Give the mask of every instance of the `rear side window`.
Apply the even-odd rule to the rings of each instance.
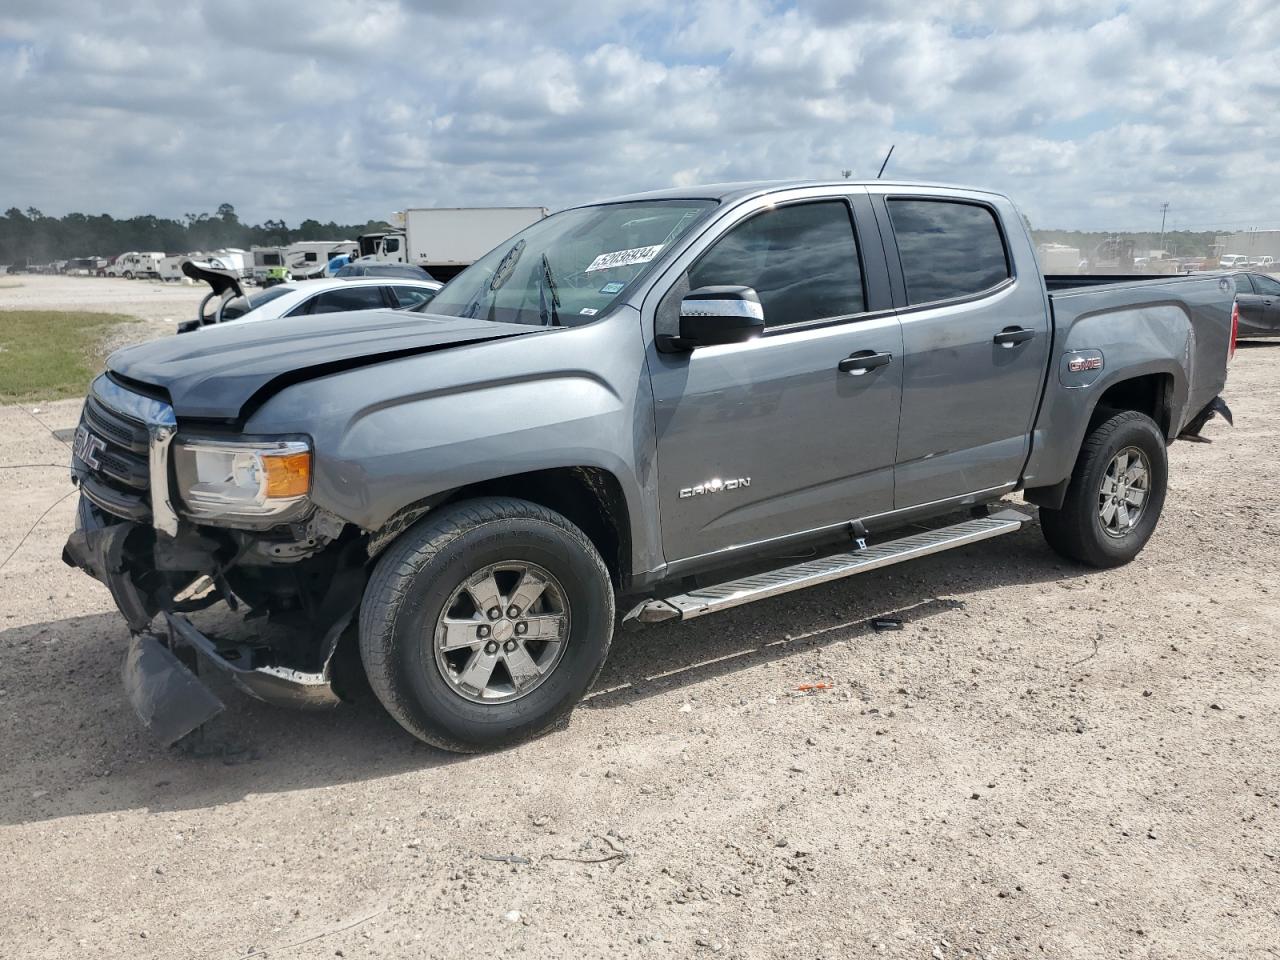
[[[910,304],[920,304],[980,294],[1000,284],[1011,276],[1004,242],[993,212],[989,208],[976,204],[939,200],[915,199],[889,199],[888,206]]]
[[[757,215],[729,230],[689,271],[690,288],[714,285],[746,285],[755,289],[763,307],[766,325],[771,327],[863,313],[866,303],[852,222],[847,205],[837,200],[783,206]]]
[[[1250,277],[1246,274],[1237,274],[1234,278],[1236,294],[1251,294],[1254,292],[1250,282]]]
[[[1280,282],[1268,277],[1258,276],[1253,276],[1251,280],[1256,292],[1265,296],[1273,296],[1280,295]]]
[[[321,294],[312,300],[310,308],[304,312],[316,314],[384,308],[381,287],[372,285],[364,285],[332,290]]]

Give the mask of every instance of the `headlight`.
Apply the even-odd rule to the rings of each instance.
[[[180,496],[188,514],[196,519],[253,521],[268,520],[275,522],[292,519],[306,510],[311,482],[312,453],[309,444],[301,441],[265,441],[231,442],[180,438],[173,446],[175,469]]]

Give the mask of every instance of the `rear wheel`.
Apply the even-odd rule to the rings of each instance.
[[[598,675],[609,649],[614,621],[614,596],[607,569],[590,540],[563,516],[527,501],[493,498],[461,502],[430,514],[401,536],[379,561],[365,593],[360,616],[360,652],[373,690],[393,717],[416,737],[444,749],[468,753],[508,745],[541,733],[568,714]]]
[[[1040,509],[1040,522],[1046,540],[1060,554],[1102,569],[1127,563],[1141,551],[1155,530],[1165,500],[1168,468],[1165,441],[1156,423],[1136,410],[1117,413],[1095,427],[1083,443],[1061,510]]]

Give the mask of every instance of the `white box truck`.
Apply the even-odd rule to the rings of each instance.
[[[359,239],[361,259],[370,258],[379,262],[415,264],[424,268],[439,280],[448,280],[504,240],[547,215],[549,211],[543,207],[478,207],[474,208],[416,208],[397,213],[393,218],[396,227],[388,231],[362,235]]]

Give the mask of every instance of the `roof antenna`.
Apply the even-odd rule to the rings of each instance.
[[[883,162],[877,175],[876,179],[880,179],[882,176],[896,145],[891,145],[891,146]]]

